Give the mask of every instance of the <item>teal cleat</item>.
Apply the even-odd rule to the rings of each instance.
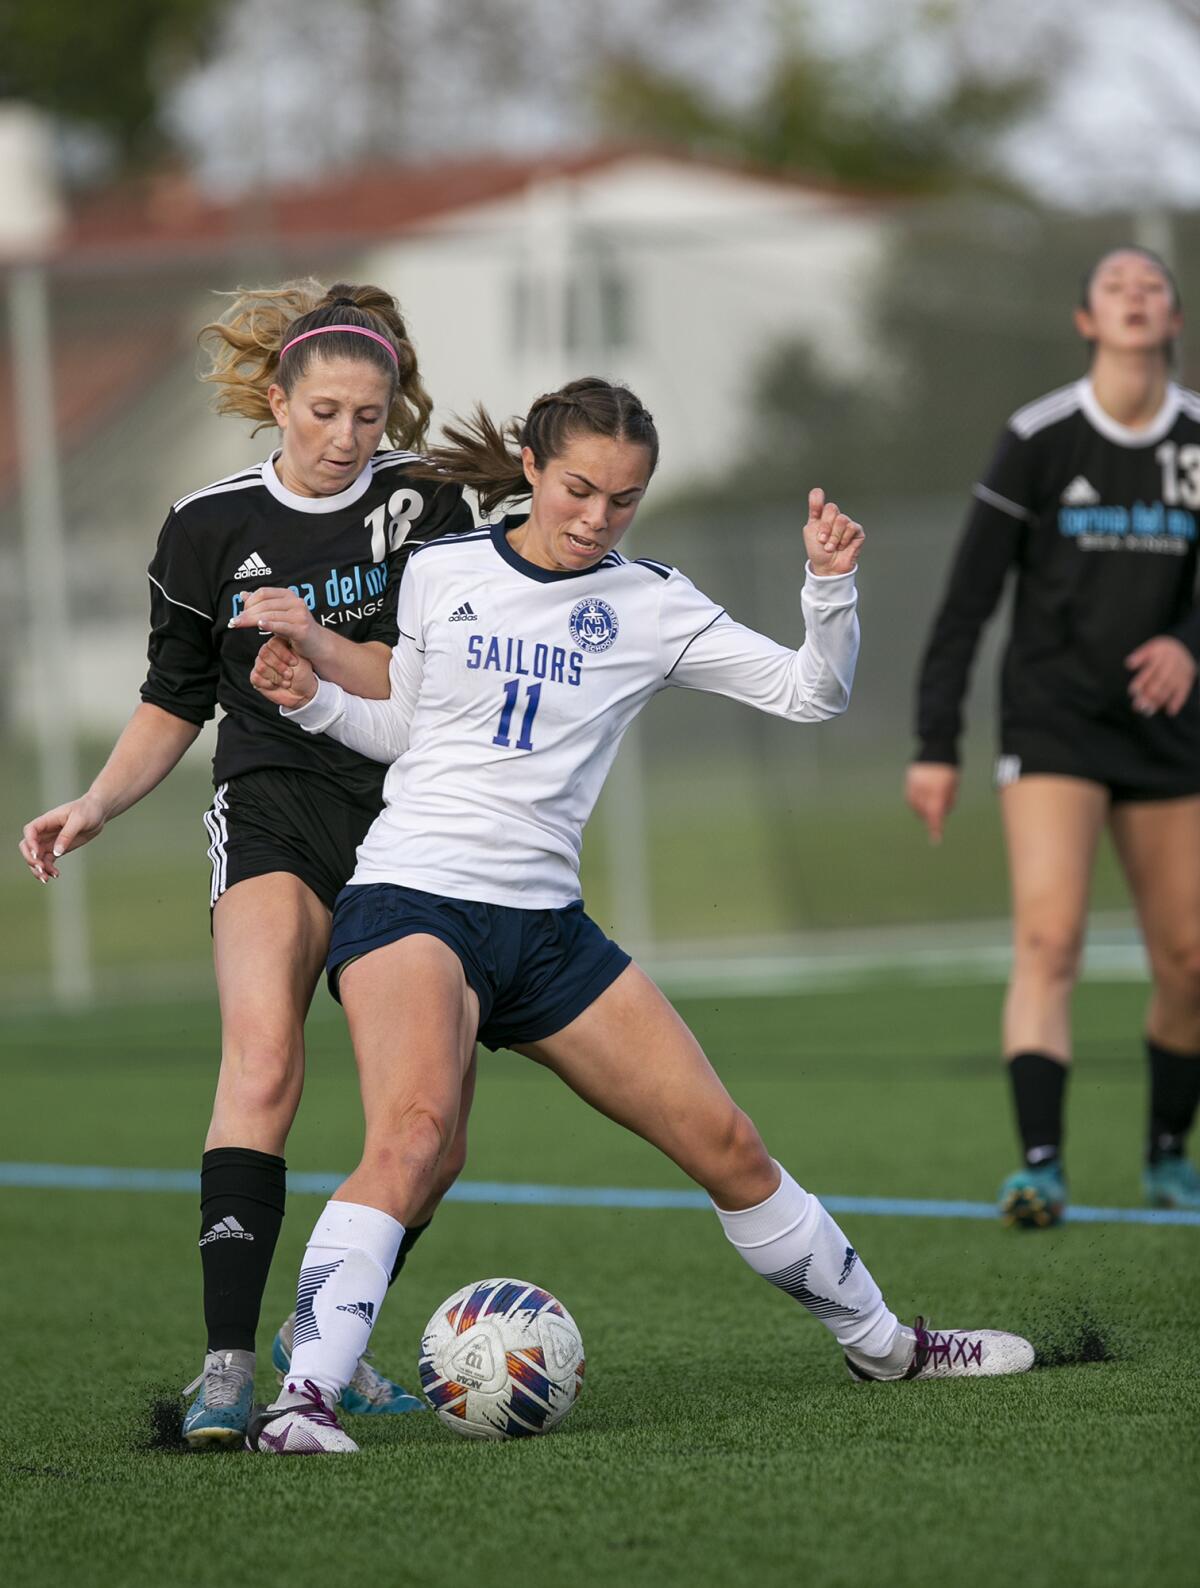
[[[374,1367],[368,1351],[360,1358],[351,1382],[343,1392],[339,1404],[342,1411],[352,1415],[396,1415],[427,1410],[425,1402],[385,1376]],[[283,1323],[276,1335],[272,1347],[272,1360],[282,1383],[290,1368],[295,1318],[294,1312]]]
[[[206,1353],[202,1374],[182,1391],[184,1395],[199,1391],[183,1419],[182,1438],[191,1449],[242,1448],[253,1407],[254,1370],[255,1360],[254,1353],[242,1350]]]
[[[1200,1174],[1190,1160],[1181,1155],[1161,1158],[1158,1162],[1147,1165],[1144,1170],[1143,1183],[1147,1199],[1152,1206],[1181,1210],[1200,1211]]]
[[[1051,1227],[1061,1222],[1066,1214],[1066,1188],[1060,1164],[1056,1162],[1034,1166],[1025,1166],[1008,1176],[1000,1188],[999,1211],[1002,1222],[1011,1227],[1038,1229]]]

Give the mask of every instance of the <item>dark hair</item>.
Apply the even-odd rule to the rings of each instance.
[[[289,396],[299,379],[307,373],[314,358],[350,358],[369,364],[387,377],[390,394],[386,433],[399,447],[419,447],[424,439],[433,405],[418,371],[417,358],[396,299],[379,286],[336,283],[328,287],[310,278],[267,289],[238,290],[228,295],[234,300],[227,312],[199,333],[209,355],[210,367],[200,377],[218,388],[213,403],[218,412],[254,419],[256,430],[274,422],[268,397],[269,386],[277,382]],[[385,338],[396,358],[371,337],[336,332],[308,337],[280,360],[280,350],[296,337],[336,324],[355,325]]]
[[[524,417],[499,426],[480,405],[471,418],[444,427],[444,442],[427,450],[429,468],[413,470],[418,474],[455,481],[474,490],[485,516],[505,501],[530,495],[520,453],[528,445],[539,469],[562,454],[567,444],[578,435],[597,435],[644,446],[650,454],[650,474],[657,465],[659,442],[652,416],[629,388],[593,376],[569,382],[557,391],[539,396]]]

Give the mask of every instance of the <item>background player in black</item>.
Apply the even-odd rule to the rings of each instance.
[[[380,288],[303,282],[235,296],[227,314],[205,330],[218,411],[278,426],[282,445],[263,463],[186,496],[169,513],[149,569],[152,623],[143,699],[88,793],[38,817],[25,828],[21,853],[42,882],[57,876],[58,858],[87,842],[166,777],[220,704],[212,809],[204,817],[211,842],[214,958],[222,1016],[222,1060],[201,1174],[201,1249],[208,1351],[183,1428],[190,1445],[241,1444],[252,1401],[255,1331],[285,1201],[284,1144],[301,1095],[304,1065],[303,1025],[328,944],[333,899],[353,868],[355,848],[380,808],[384,769],[332,741],[305,735],[251,688],[248,677],[264,632],[277,633],[330,677],[369,696],[385,696],[399,577],[413,545],[472,524],[458,487],[411,478],[412,451],[376,451],[385,434],[403,446],[421,443],[431,408],[398,305]],[[349,1410],[406,1410],[421,1404],[364,1363],[350,1392]],[[285,1367],[291,1340],[285,1323],[274,1350]]]
[[[962,702],[980,630],[995,608],[1010,567],[1016,569],[1015,605],[1002,671],[1000,756],[997,766],[1014,910],[1014,959],[1004,1016],[1004,1039],[1025,1163],[1002,1187],[1001,1208],[1007,1220],[1034,1227],[1056,1222],[1066,1203],[1061,1162],[1063,1095],[1070,1057],[1070,1000],[1081,954],[1090,876],[1101,831],[1108,825],[1138,912],[1154,979],[1146,1029],[1151,1098],[1145,1191],[1159,1205],[1200,1208],[1200,1178],[1184,1154],[1200,1096],[1200,699],[1196,687],[1200,624],[1195,598],[1200,471],[1200,397],[1170,381],[1171,350],[1183,322],[1175,284],[1162,261],[1140,249],[1122,248],[1102,257],[1086,278],[1075,327],[1093,348],[1089,376],[1020,409],[1009,421],[975,502],[926,651],[919,682],[917,759],[908,771],[906,797],[936,843],[957,797]]]

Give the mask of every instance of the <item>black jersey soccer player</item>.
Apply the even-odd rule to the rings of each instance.
[[[577,876],[581,833],[627,725],[656,692],[671,685],[720,693],[797,722],[824,721],[846,709],[858,646],[855,577],[863,530],[814,490],[802,538],[810,564],[800,593],[807,638],[798,652],[736,623],[675,569],[617,551],[649,482],[659,446],[651,417],[628,389],[585,379],[538,400],[514,434],[519,453],[484,414],[430,454],[447,476],[476,487],[485,511],[514,496],[530,496],[529,513],[417,551],[402,586],[388,700],[364,700],[322,680],[274,639],[258,654],[252,680],[297,721],[388,762],[384,810],[361,847],[354,877],[338,899],[328,965],[346,1009],[359,1067],[366,1124],[363,1159],[317,1220],[299,1277],[294,1359],[279,1400],[252,1421],[249,1443],[265,1453],[354,1452],[332,1409],[368,1339],[409,1221],[422,1216],[457,1131],[463,1080],[471,1075],[476,1042],[512,1048],[549,1068],[600,1112],[653,1143],[708,1191],[727,1236],[753,1269],[803,1304],[834,1333],[855,1376],[874,1380],[1024,1371],[1034,1358],[1027,1341],[998,1331],[932,1331],[900,1325],[857,1253],[823,1207],[772,1159],[752,1121],[736,1106],[690,1032],[654,984],[584,913]],[[537,1383],[528,1384],[532,1421],[509,1432],[536,1428]]]
[[[412,547],[473,522],[457,486],[413,477],[417,453],[377,450],[386,435],[402,449],[422,441],[431,408],[398,304],[380,287],[302,282],[236,295],[226,315],[205,330],[218,411],[278,426],[281,446],[265,462],[182,497],[167,515],[149,571],[151,610],[149,668],[140,703],[88,793],[37,817],[24,830],[21,853],[42,882],[57,877],[60,857],[90,840],[167,776],[220,705],[212,809],[204,816],[210,843],[214,961],[222,1018],[222,1059],[201,1171],[201,1252],[207,1349],[195,1400],[184,1417],[184,1437],[192,1447],[242,1443],[252,1401],[255,1337],[265,1282],[284,1210],[286,1141],[303,1086],[305,1017],[326,955],[334,897],[353,869],[355,850],[382,804],[382,767],[330,739],[305,735],[250,688],[249,671],[266,632],[279,634],[333,678],[365,695],[385,695],[400,575]],[[346,1397],[349,1410],[415,1410],[421,1403],[363,1362]],[[293,1324],[287,1320],[272,1349],[278,1367],[286,1368]],[[462,1158],[462,1139],[438,1186],[443,1190]],[[414,1224],[428,1222],[437,1195]]]
[[[1128,246],[1104,255],[1087,275],[1074,323],[1093,351],[1088,376],[1021,408],[1011,417],[981,483],[927,647],[918,682],[918,757],[907,772],[906,799],[937,842],[956,799],[963,698],[976,643],[1012,569],[1017,593],[1001,678],[999,785],[1013,902],[1014,959],[1002,1026],[1024,1163],[1001,1187],[1001,1213],[1008,1222],[1038,1228],[1060,1219],[1067,1201],[1062,1163],[1064,1089],[1071,1056],[1070,1001],[1080,962],[1090,878],[1099,837],[1108,825],[1136,907],[1154,979],[1144,1036],[1151,1078],[1145,1192],[1158,1205],[1200,1209],[1200,1179],[1185,1152],[1200,1096],[1200,698],[1196,686],[1200,617],[1195,602],[1200,471],[1200,397],[1170,379],[1172,346],[1183,324],[1175,283],[1160,259]]]

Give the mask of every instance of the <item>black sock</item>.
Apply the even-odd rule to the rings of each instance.
[[[1026,1164],[1032,1167],[1057,1161],[1060,1155],[1063,1136],[1063,1103],[1067,1071],[1066,1065],[1040,1052],[1020,1052],[1008,1063],[1019,1132]]]
[[[245,1148],[227,1147],[206,1151],[202,1157],[200,1251],[203,1276],[204,1308],[209,1350],[254,1350],[263,1293],[284,1213],[286,1172],[285,1159]]]
[[[389,1281],[389,1287],[394,1284],[404,1266],[407,1257],[419,1238],[429,1228],[430,1220],[421,1225],[406,1228],[400,1244]]]
[[[1185,1150],[1187,1137],[1194,1123],[1200,1098],[1200,1054],[1183,1054],[1164,1048],[1147,1037],[1146,1051],[1150,1069],[1150,1090],[1148,1162],[1155,1163],[1166,1157],[1181,1156]]]

